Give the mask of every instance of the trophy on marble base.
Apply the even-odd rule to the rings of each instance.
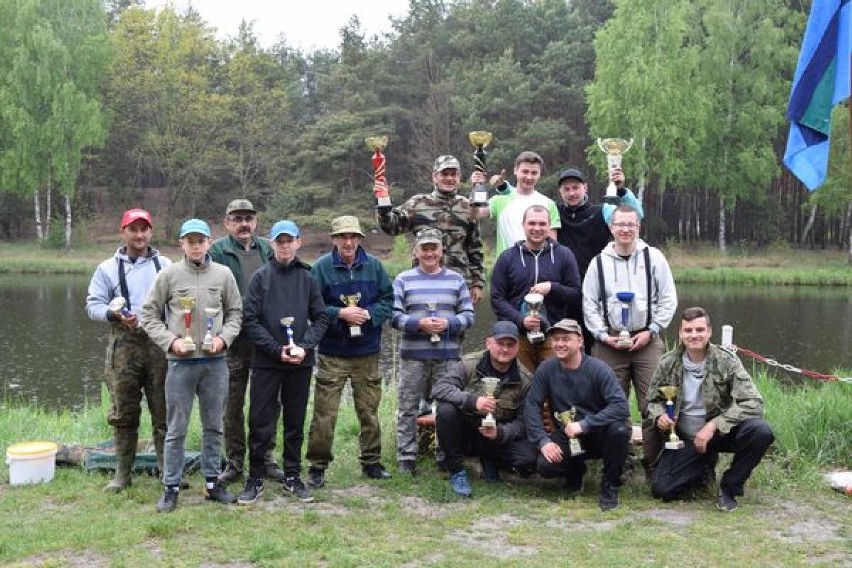
[[[341,302],[347,307],[357,307],[362,296],[360,292],[350,295],[342,294],[340,296]],[[349,325],[350,338],[362,337],[363,333],[360,325],[354,324]]]
[[[377,209],[380,215],[385,215],[391,210],[392,206],[387,185],[386,172],[386,157],[382,152],[388,143],[388,136],[371,136],[364,139],[368,147],[374,151],[371,161],[374,171],[374,192],[377,202]]]
[[[437,302],[428,302],[426,305],[429,313],[429,317],[437,317]],[[440,335],[436,333],[432,333],[430,336],[430,342],[433,344],[440,343],[441,339]]]
[[[482,380],[486,397],[493,399],[497,386],[499,385],[500,379],[496,377],[483,377]],[[482,428],[491,428],[496,427],[496,419],[490,411],[482,420]]]
[[[479,171],[484,173],[486,164],[486,153],[485,148],[492,141],[493,137],[492,133],[487,131],[473,131],[469,133],[469,139],[471,143],[476,149],[474,153],[474,170]],[[488,192],[486,183],[481,182],[474,185],[471,195],[471,205],[475,207],[486,207],[488,204]]]
[[[300,354],[304,355],[305,351],[303,348],[294,343],[294,336],[292,328],[292,325],[295,319],[294,317],[285,317],[280,319],[281,325],[285,327],[288,340],[288,344],[285,346],[285,350],[289,356],[294,357]]]
[[[607,158],[608,172],[610,173],[615,169],[621,167],[622,159],[623,154],[629,150],[633,144],[633,139],[627,140],[616,138],[597,138],[597,146],[605,153]],[[615,183],[610,180],[607,186],[604,201],[610,203],[618,201],[619,197]]]
[[[192,331],[192,311],[196,304],[196,298],[191,296],[182,296],[178,298],[178,302],[183,310],[183,315],[185,330],[185,336],[183,339],[184,348],[188,351],[195,351],[197,347],[191,335]]]
[[[108,306],[108,310],[113,313],[123,318],[127,318],[132,316],[133,314],[126,306],[127,303],[124,297],[119,296],[114,298],[109,302]]]
[[[540,311],[542,307],[544,299],[544,295],[533,292],[525,295],[524,300],[528,307],[528,315],[540,317]],[[545,341],[545,335],[540,329],[527,332],[527,338],[531,344],[541,343]]]
[[[628,328],[630,320],[630,306],[635,296],[634,292],[619,292],[615,294],[617,298],[621,303],[621,319],[622,329],[619,333],[619,337],[617,343],[618,347],[625,348],[631,347],[633,343]]]
[[[674,401],[679,391],[678,386],[667,386],[659,387],[659,390],[666,399],[666,412],[669,418],[672,422],[670,431],[669,440],[665,444],[665,449],[677,450],[684,448],[684,443],[677,435],[675,431],[675,405]]]
[[[202,350],[206,352],[213,352],[214,338],[212,332],[216,317],[219,312],[219,308],[205,308],[204,310],[206,317],[206,333],[203,339],[202,346]]]
[[[562,424],[563,428],[570,423],[575,421],[577,412],[576,407],[572,406],[568,410],[555,413],[557,420]],[[582,447],[580,441],[577,437],[569,438],[569,448],[571,456],[578,456],[586,452]]]

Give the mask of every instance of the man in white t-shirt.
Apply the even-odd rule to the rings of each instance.
[[[523,214],[531,205],[541,205],[548,209],[551,226],[551,238],[556,241],[556,230],[561,228],[560,216],[555,202],[535,189],[542,173],[543,160],[539,154],[531,151],[523,151],[515,159],[514,173],[517,184],[514,188],[504,180],[502,174],[491,178],[491,185],[495,185],[499,193],[489,199],[487,207],[472,209],[472,214],[479,218],[489,217],[496,220],[497,240],[495,250],[496,256],[517,242],[525,239],[523,224]],[[472,184],[486,182],[483,172],[475,172],[471,178]]]

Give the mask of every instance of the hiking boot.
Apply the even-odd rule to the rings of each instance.
[[[381,464],[377,463],[375,464],[370,464],[362,466],[362,471],[364,475],[371,479],[375,479],[379,480],[390,479],[392,476]]]
[[[463,468],[457,472],[452,474],[451,474],[449,479],[452,490],[461,497],[470,497],[472,494],[472,489],[468,479],[467,473]]]
[[[325,470],[320,468],[314,467],[310,467],[308,470],[308,478],[307,485],[315,489],[319,489],[325,485]]]
[[[214,482],[213,488],[208,488],[206,484],[204,485],[203,492],[205,500],[210,501],[227,504],[235,503],[236,499],[220,482]]]
[[[249,477],[246,482],[243,490],[239,495],[237,501],[238,504],[245,505],[254,503],[263,494],[263,479],[259,478]]]
[[[243,471],[242,467],[238,467],[234,462],[229,461],[224,470],[218,477],[218,482],[227,485],[238,481],[243,475]]]
[[[309,503],[314,501],[313,497],[302,481],[299,476],[289,476],[281,483],[284,490],[292,494],[303,503]]]
[[[602,512],[606,512],[615,509],[619,506],[618,491],[618,486],[617,486],[605,480],[601,484],[601,491],[599,501],[599,507]]]
[[[720,486],[716,504],[717,510],[728,513],[732,512],[738,508],[738,503],[732,494],[728,490]]]
[[[398,469],[400,473],[407,474],[411,475],[412,477],[416,475],[416,462],[413,460],[401,460],[398,464]]]
[[[172,512],[176,509],[178,501],[179,492],[177,488],[169,487],[165,487],[161,496],[156,505],[156,510],[161,513],[168,513]]]
[[[273,461],[274,462],[267,462],[265,465],[265,476],[269,479],[275,481],[282,482],[286,480],[287,476],[283,470],[279,468],[277,463]]]
[[[484,458],[480,458],[480,463],[482,470],[482,478],[489,483],[497,483],[501,481],[501,477],[499,469],[493,461]]]

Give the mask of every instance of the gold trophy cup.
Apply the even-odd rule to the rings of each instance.
[[[185,336],[183,340],[185,350],[190,351],[195,351],[197,347],[191,335],[192,331],[192,311],[196,304],[196,298],[189,296],[178,297],[178,302],[183,311],[185,330]]]
[[[219,308],[205,308],[204,311],[207,319],[206,324],[206,332],[202,344],[202,350],[206,352],[213,352],[213,339],[212,331],[216,317],[219,312]]]
[[[340,297],[341,302],[347,307],[357,307],[362,296],[360,292],[350,295],[341,294]],[[363,335],[360,325],[349,324],[350,337],[355,338]]]
[[[491,143],[493,136],[491,132],[485,131],[473,131],[469,133],[469,139],[471,143],[476,149],[474,153],[474,169],[478,171],[485,172],[486,158],[486,153],[485,148]],[[486,184],[479,182],[474,187],[471,196],[471,205],[475,207],[484,207],[488,205],[488,193]]]
[[[500,379],[496,377],[483,377],[482,380],[486,397],[493,399],[497,386],[499,385]],[[482,420],[482,428],[491,428],[496,427],[496,419],[490,411]]]
[[[570,423],[575,421],[577,412],[576,407],[572,406],[568,410],[555,413],[555,416],[559,422],[563,425],[563,429]],[[571,456],[577,456],[581,455],[585,452],[582,447],[578,438],[574,437],[569,438],[569,448]]]
[[[528,315],[535,316],[540,316],[540,311],[545,297],[541,294],[533,292],[525,295],[524,300],[528,307]],[[541,343],[545,341],[545,334],[540,330],[527,331],[527,338],[531,344]]]
[[[608,167],[610,173],[615,169],[621,167],[622,157],[633,145],[633,139],[627,140],[616,138],[597,138],[597,146],[606,154]],[[616,201],[619,199],[616,186],[614,182],[610,180],[607,186],[604,200],[608,202]]]
[[[675,431],[675,406],[674,401],[679,391],[678,386],[667,386],[659,387],[659,390],[666,399],[666,413],[672,422],[669,436],[669,440],[665,444],[665,449],[677,450],[684,448],[684,442],[678,436]]]

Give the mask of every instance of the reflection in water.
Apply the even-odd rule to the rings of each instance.
[[[0,275],[0,386],[4,397],[32,401],[51,407],[79,408],[87,401],[99,400],[107,325],[88,321],[84,308],[88,276]],[[842,288],[682,286],[678,288],[680,309],[698,304],[708,309],[713,319],[715,343],[719,341],[722,324],[734,325],[734,343],[784,363],[825,373],[852,368],[852,353],[844,347],[852,335],[852,306],[849,290]],[[486,301],[477,307],[477,325],[466,334],[464,347],[467,352],[483,348],[484,338],[494,318]],[[383,342],[380,369],[384,377],[392,377],[395,364],[394,333],[388,328]],[[671,345],[675,341],[680,312],[665,335]],[[750,361],[743,361],[750,370]]]

